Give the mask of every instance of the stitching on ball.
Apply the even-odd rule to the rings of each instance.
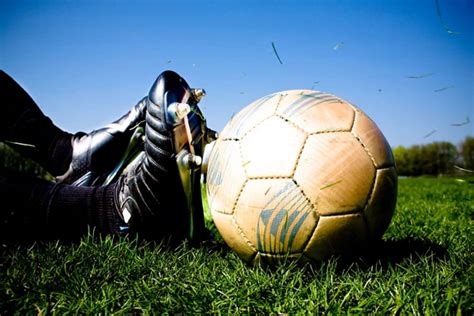
[[[218,210],[211,210],[211,212],[219,213],[221,215],[226,215],[231,216],[234,214],[232,213],[226,213],[222,211]]]
[[[294,177],[291,175],[289,176],[250,176],[249,175],[248,180],[257,180],[274,179],[291,179]]]
[[[229,138],[220,138],[221,141],[240,141],[240,139],[238,138],[231,138],[227,137]]]
[[[246,177],[247,180],[248,178],[248,173],[246,167],[246,162],[244,161],[244,157],[242,147],[242,145],[240,141],[238,143],[239,157],[241,162],[241,166],[243,169],[244,173]]]
[[[315,225],[311,233],[311,234],[305,244],[303,248],[302,246],[302,255],[306,255],[305,254],[309,247],[311,241],[315,235],[316,233],[317,227],[319,223],[321,216],[318,215],[318,219],[315,221]]]
[[[335,129],[333,130],[326,130],[314,132],[308,134],[309,136],[321,134],[338,133],[344,133],[351,132],[351,130],[345,129]]]
[[[365,213],[371,201],[375,190],[375,186],[377,181],[378,175],[378,170],[376,170],[375,173],[375,175],[370,192],[364,205],[362,211],[362,213],[365,219]],[[367,227],[368,229],[368,226]]]
[[[351,133],[361,145],[368,155],[372,162],[375,169],[377,169],[377,164],[374,157],[373,156],[370,152],[366,145],[365,145],[357,134],[352,131]]]
[[[355,112],[359,112],[360,110],[359,108],[350,102],[340,99],[345,103],[348,104]]]
[[[252,127],[241,136],[241,139],[243,139],[243,138],[257,127],[267,120],[274,116],[274,114],[272,114],[258,122]]]
[[[246,243],[253,251],[258,252],[256,248],[255,248],[251,242],[246,236],[237,223],[235,219],[235,216],[232,216],[232,222],[235,226],[236,227],[239,234]]]
[[[248,182],[249,180],[247,177],[245,181],[242,185],[237,195],[237,197],[236,197],[232,207],[232,214],[235,214],[235,209],[238,202],[242,193],[244,188]]]
[[[377,169],[377,165],[375,159],[367,147],[356,134],[352,131],[351,133],[361,145],[368,155],[372,162],[375,169],[375,176],[373,181],[372,184],[371,190],[367,199],[362,209],[362,213],[364,214],[367,208],[372,197],[375,186],[378,171]]]
[[[350,130],[352,132],[354,128],[356,119],[358,115],[359,111],[357,109],[353,108],[353,112],[354,116],[352,122]]]
[[[318,212],[317,207],[318,206],[314,205],[306,194],[303,189],[295,179],[292,179],[292,181],[300,191],[306,200],[312,207],[314,211],[318,216],[319,217],[322,215]]]
[[[274,116],[277,113],[281,103],[282,99],[288,95],[289,94],[280,94],[279,97],[279,101],[278,99],[277,105],[273,114]]]
[[[242,135],[241,135],[240,139],[242,139],[251,131],[268,119],[276,114],[277,109],[280,103],[283,96],[284,95],[279,95],[279,99],[276,107],[272,114],[258,122],[252,127]],[[272,96],[257,106],[257,108],[269,100],[270,100],[275,96]]]
[[[293,182],[297,187],[306,200],[311,206],[313,211],[315,212],[318,217],[316,221],[313,229],[310,236],[305,243],[302,248],[302,253],[303,255],[313,237],[321,217],[321,215],[318,211],[316,205],[313,204],[299,184],[295,179],[292,179]]]
[[[372,160],[374,168],[377,169],[377,164],[374,157],[370,152],[366,145],[362,142],[361,138],[355,133],[353,129],[352,128],[351,133],[355,138],[361,145],[368,155],[371,160]],[[357,112],[356,115],[354,118],[354,124],[353,124],[354,126],[357,119]]]
[[[317,107],[321,105],[322,104],[331,104],[335,103],[340,104],[346,104],[341,99],[333,100],[322,100],[322,101],[318,98],[308,95],[301,95],[303,96],[317,100],[319,101],[311,105],[313,107]],[[288,117],[286,117],[282,114],[276,113],[275,115],[288,122],[308,135],[315,134],[318,132],[312,133],[308,133],[305,129],[294,122]],[[333,130],[335,131],[350,131],[350,129],[348,130]],[[332,95],[328,95],[336,98],[338,97],[336,97]],[[329,130],[329,132],[332,132],[332,130]]]
[[[263,252],[259,252],[260,256],[264,258],[266,257],[266,258],[271,260],[278,259],[287,258],[293,260],[297,259],[301,257],[302,253],[280,253]]]
[[[303,128],[294,122],[280,114],[275,114],[273,115],[283,120],[291,125],[302,132],[306,135],[308,134]]]
[[[296,171],[299,164],[299,162],[305,147],[309,136],[305,135],[305,139],[303,145],[301,147],[297,157],[296,162],[293,168],[292,173],[292,177],[294,177]],[[298,187],[299,187],[297,183],[293,180]],[[301,191],[301,188],[300,189]]]
[[[315,222],[314,227],[312,230],[311,234],[304,244],[302,248],[302,253],[304,253],[308,247],[310,242],[313,238],[314,234],[315,236],[316,229],[319,223],[321,217],[318,214],[318,218]]]

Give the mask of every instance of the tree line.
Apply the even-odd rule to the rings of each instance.
[[[471,174],[474,169],[474,137],[468,136],[457,146],[449,142],[436,142],[420,145],[415,145],[408,147],[398,146],[392,149],[395,158],[398,174],[404,176],[439,175],[462,174]]]

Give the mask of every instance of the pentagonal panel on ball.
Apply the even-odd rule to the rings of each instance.
[[[247,134],[241,141],[241,149],[243,158],[243,162],[249,178],[256,177],[291,177],[293,173],[299,155],[306,137],[305,133],[284,120],[276,116],[273,116],[258,125]]]
[[[357,110],[354,124],[352,132],[357,136],[366,147],[373,157],[377,168],[382,168],[394,166],[394,160],[391,148],[386,139],[376,124],[364,113],[360,110]]]
[[[363,209],[371,191],[375,175],[375,168],[370,158],[364,148],[351,133],[345,132],[309,135],[295,172],[294,178],[315,206],[319,214],[327,215],[348,213]]]
[[[304,93],[297,95],[285,97],[278,106],[277,113],[304,129],[308,133],[313,133],[325,131],[350,131],[354,120],[354,110],[351,106],[337,97],[320,92],[312,91],[303,91]]]
[[[232,140],[226,140],[218,139],[213,149],[208,163],[207,184],[207,191],[208,205],[213,212],[218,212],[227,214],[231,214],[239,193],[246,179],[244,168],[240,156],[238,141]]]
[[[280,94],[272,94],[261,98],[246,106],[231,118],[220,134],[220,137],[227,138],[239,139],[252,128],[257,124],[275,113],[280,98]]]
[[[301,192],[297,185],[291,179],[251,179],[246,183],[235,208],[234,216],[238,225],[248,239],[257,249],[259,253],[283,254],[301,252],[310,237],[317,222],[317,216],[312,205]]]
[[[330,256],[337,255],[348,256],[355,255],[360,251],[367,247],[367,229],[362,214],[361,213],[350,214],[334,216],[321,217],[317,225],[316,229],[305,250],[305,255],[317,261],[329,258]]]

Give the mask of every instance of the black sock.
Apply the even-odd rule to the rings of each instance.
[[[120,219],[116,210],[114,201],[115,189],[116,183],[106,186],[84,187],[80,187],[63,184],[57,184],[52,191],[50,203],[47,216],[49,223],[53,230],[64,236],[70,235],[75,236],[83,235],[90,228],[94,228],[96,232],[103,234],[118,233],[124,224]]]
[[[0,198],[1,202],[0,207],[0,235],[2,240],[19,240],[35,238],[40,238],[45,235],[46,229],[46,212],[48,205],[48,197],[52,191],[54,183],[39,179],[28,175],[16,173],[10,173],[6,174],[2,173],[0,176]]]
[[[28,176],[15,174],[0,175],[0,198],[2,202],[0,209],[0,233],[1,239],[14,239],[12,240],[55,238],[77,239],[84,235],[90,228],[102,234],[118,233],[124,224],[119,217],[115,207],[114,198],[116,184],[99,187],[79,187],[62,184],[57,184]]]

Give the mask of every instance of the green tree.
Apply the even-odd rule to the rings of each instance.
[[[394,156],[396,161],[397,169],[399,175],[413,176],[428,175],[436,175],[449,174],[453,172],[455,163],[458,157],[458,153],[456,147],[452,144],[448,142],[435,142],[430,144],[418,145],[414,145],[407,148],[400,146],[393,149]]]
[[[405,176],[417,176],[423,174],[421,169],[422,163],[421,161],[422,157],[421,152],[421,148],[419,145],[415,145],[408,148],[401,146],[394,148],[393,152],[395,159],[398,174]]]
[[[437,175],[448,174],[453,172],[454,168],[458,155],[457,149],[452,143],[446,142],[435,142],[430,144],[424,145],[425,160],[427,164],[424,173],[426,174]]]
[[[410,175],[409,160],[409,153],[408,149],[403,146],[398,146],[393,149],[393,153],[395,160],[397,171],[399,175],[406,175],[404,176]]]
[[[470,136],[467,136],[463,142],[461,143],[460,150],[460,155],[463,162],[464,168],[472,170],[474,169],[474,137]]]

